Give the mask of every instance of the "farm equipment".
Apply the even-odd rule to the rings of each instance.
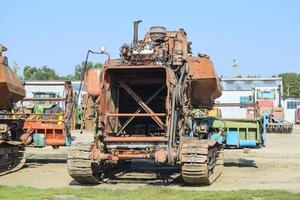
[[[25,162],[25,151],[23,143],[19,139],[22,133],[20,129],[23,123],[23,120],[13,119],[8,120],[3,116],[13,114],[14,104],[20,100],[25,97],[25,91],[23,86],[21,82],[17,77],[13,71],[8,67],[8,62],[7,58],[1,54],[8,49],[2,45],[0,45],[0,104],[0,176],[17,170],[21,168]]]
[[[291,134],[293,131],[293,123],[291,123],[283,119],[279,119],[274,117],[273,113],[267,113],[268,115],[269,121],[267,127],[267,133],[278,133]]]
[[[23,85],[13,72],[8,66],[7,58],[2,56],[2,52],[7,50],[5,47],[0,45],[0,121],[0,176],[20,169],[26,161],[25,150],[25,146],[41,147],[50,146],[57,148],[60,146],[70,145],[71,140],[70,129],[70,121],[72,117],[74,100],[71,82],[66,81],[64,85],[65,89],[65,98],[54,98],[51,93],[43,94],[37,94],[32,98],[25,98],[25,90]],[[25,108],[15,105],[17,104],[21,105],[25,102],[29,102],[29,101],[38,103],[30,108]],[[58,106],[54,102],[64,102],[64,110]]]
[[[293,129],[293,124],[285,120],[284,119],[284,112],[282,106],[281,108],[280,91],[277,98],[274,87],[254,87],[253,90],[253,94],[249,96],[250,102],[246,103],[219,103],[214,106],[221,107],[238,107],[243,108],[241,107],[247,108],[246,113],[246,119],[251,121],[252,120],[263,120],[266,125],[265,130],[268,133],[286,133],[284,134],[292,133]],[[241,119],[242,122],[246,120]]]
[[[107,59],[100,74],[90,72],[85,77],[85,90],[91,98],[95,116],[94,141],[90,143],[79,143],[71,146],[68,155],[68,171],[71,177],[80,183],[91,184],[100,183],[111,167],[116,166],[124,161],[140,159],[151,159],[158,164],[180,165],[183,181],[188,184],[211,184],[222,173],[223,161],[223,146],[219,139],[225,127],[212,127],[213,122],[219,121],[218,117],[209,117],[208,112],[213,106],[215,99],[221,95],[221,86],[209,56],[202,54],[192,56],[190,43],[187,39],[186,33],[182,28],[177,31],[167,31],[165,27],[156,26],[151,28],[142,41],[138,40],[138,28],[139,20],[134,25],[134,38],[132,44],[124,44],[120,49],[120,59]],[[100,52],[87,51],[98,54],[107,54],[102,48]]]
[[[70,81],[66,81],[62,86],[64,86],[65,97],[63,98],[52,92],[34,92],[32,98],[24,98],[21,103],[22,107],[18,113],[19,117],[25,118],[23,129],[25,133],[21,136],[21,140],[28,146],[38,147],[51,146],[55,149],[61,146],[71,146],[71,132],[70,134],[71,123],[74,106],[74,101],[72,85]],[[34,83],[24,83],[27,85],[36,84]]]
[[[211,126],[218,129],[222,128],[224,129],[223,133],[219,137],[220,142],[222,141],[224,148],[236,149],[237,148],[260,148],[265,146],[266,138],[266,130],[264,126],[266,125],[266,121],[262,118],[263,119],[227,119],[223,118],[216,121]],[[213,137],[217,137],[217,135],[213,135]]]
[[[257,105],[254,103],[215,103],[213,109],[209,110],[208,115],[215,118],[218,118],[218,120],[210,120],[213,122],[210,126],[215,129],[224,129],[221,135],[216,134],[212,136],[213,138],[218,137],[219,141],[223,143],[224,148],[236,149],[237,148],[260,148],[264,146],[266,142],[266,138],[267,128],[269,124],[269,115],[264,114],[259,118],[246,119],[244,118],[221,118],[221,109],[217,107],[231,107],[250,106]]]
[[[266,132],[269,133],[283,133],[288,134],[292,133],[293,129],[293,124],[283,119],[283,109],[281,108],[274,108],[274,106],[272,102],[268,101],[257,101],[254,105],[253,107],[248,107],[247,110],[246,118],[249,119],[262,118],[267,115],[267,119],[268,121],[266,127]]]
[[[278,92],[279,90],[278,104],[276,101],[276,96],[275,89],[270,88],[266,87],[260,88],[262,87],[258,87],[254,88],[254,100],[256,100],[257,104],[256,111],[259,115],[260,116],[267,116],[268,120],[268,122],[266,128],[267,133],[280,133],[289,134],[293,132],[293,124],[285,120],[284,119],[284,111],[282,107],[281,106],[281,87],[279,87]]]

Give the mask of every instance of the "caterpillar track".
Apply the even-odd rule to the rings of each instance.
[[[14,172],[22,168],[26,161],[25,148],[21,142],[11,141],[0,141],[0,176],[13,172]]]
[[[80,183],[85,184],[97,184],[101,183],[102,175],[102,173],[100,169],[98,164],[92,162],[91,158],[91,154],[92,148],[93,143],[89,142],[91,143],[78,143],[71,146],[68,152],[67,161],[67,166],[69,174],[73,179]]]
[[[184,140],[181,149],[181,157],[182,173],[182,177],[185,183],[189,184],[206,185],[210,185],[221,175],[224,161],[224,154],[222,146],[217,143],[212,146],[210,146],[211,141],[207,140],[201,140],[194,138],[188,138]]]

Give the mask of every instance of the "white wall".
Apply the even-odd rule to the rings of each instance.
[[[287,122],[288,121],[292,123],[295,123],[295,119],[296,109],[290,109],[287,107],[287,103],[290,102],[300,102],[300,99],[285,99],[284,101],[283,99],[284,113],[284,118]]]
[[[30,85],[25,85],[26,95],[27,98],[33,97],[33,92],[52,92],[57,94],[61,97],[64,97],[64,88],[63,84],[62,86],[58,85],[60,86],[46,86],[42,85],[44,86]]]
[[[216,98],[216,103],[240,103],[240,97],[243,96],[247,96],[252,95],[252,91],[223,91],[222,94],[222,96],[217,99]],[[247,109],[246,108],[234,107],[220,107],[222,113],[222,117],[227,118],[246,118],[246,113]]]

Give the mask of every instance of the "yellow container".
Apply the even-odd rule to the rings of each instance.
[[[221,118],[222,117],[221,112],[222,111],[218,108],[215,107],[213,108],[209,110],[208,109],[207,115],[210,117],[217,117]]]
[[[60,125],[64,122],[62,122],[63,118],[63,112],[59,112],[57,116],[59,117],[57,119],[59,120],[58,124]]]

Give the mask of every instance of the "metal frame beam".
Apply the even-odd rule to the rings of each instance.
[[[147,113],[107,113],[106,116],[111,117],[133,117],[131,116],[136,117],[144,117],[159,116],[166,116],[166,114],[164,113],[155,113],[151,114]]]
[[[145,102],[124,82],[123,81],[119,81],[120,86],[126,90],[127,92],[141,107],[142,108],[149,114],[151,114],[150,116],[158,125],[161,129],[164,129],[164,124],[161,119],[157,116],[153,116],[156,114],[146,103],[146,102],[148,103],[155,97],[156,97],[161,90],[164,89],[165,86],[162,87],[153,95]],[[135,117],[133,115],[130,119],[125,122],[125,123],[118,132],[117,134],[119,134],[125,128],[124,125],[128,125],[131,120]],[[140,107],[135,113],[137,113],[141,112],[141,111]],[[149,102],[148,101],[149,99]]]

